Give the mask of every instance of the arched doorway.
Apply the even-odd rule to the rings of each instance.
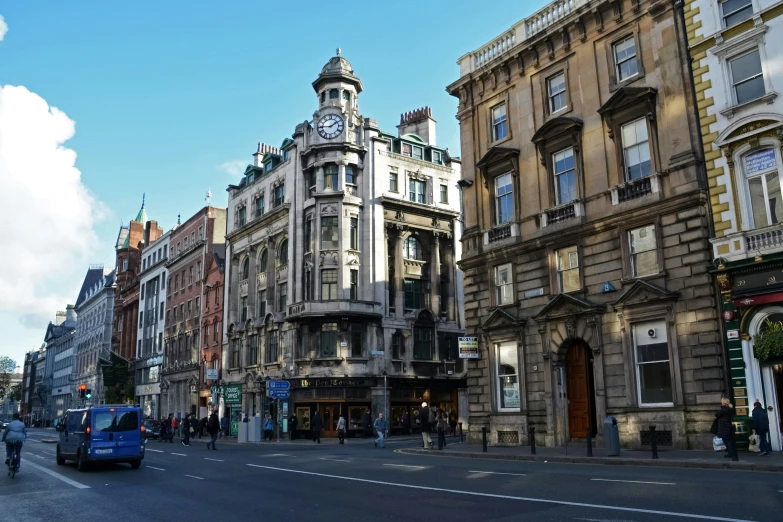
[[[757,313],[752,317],[748,329],[750,340],[743,342],[743,357],[746,367],[747,389],[747,404],[734,406],[747,406],[749,416],[752,410],[754,401],[760,400],[763,407],[767,408],[770,424],[770,440],[772,444],[772,449],[776,451],[783,449],[783,415],[781,415],[780,408],[783,403],[783,365],[780,360],[761,362],[755,357],[753,345],[753,337],[767,329],[767,320],[774,323],[783,321],[783,306],[768,306]],[[741,401],[735,398],[737,403]]]
[[[588,345],[582,339],[575,339],[568,343],[566,355],[566,385],[569,433],[571,439],[586,438],[589,428],[593,437],[596,433],[595,400],[595,390],[592,367],[593,357]]]

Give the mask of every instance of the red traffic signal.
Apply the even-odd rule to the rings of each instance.
[[[77,388],[79,393],[79,398],[83,399],[86,398],[86,391],[87,387],[86,384],[82,383],[83,384],[79,384]]]

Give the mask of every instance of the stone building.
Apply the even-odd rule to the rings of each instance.
[[[730,370],[731,398],[737,409],[736,422],[747,425],[754,401],[759,400],[769,412],[772,448],[777,451],[783,449],[781,406],[783,402],[783,351],[760,350],[762,335],[771,324],[783,322],[783,229],[782,166],[781,147],[783,143],[783,102],[776,91],[783,83],[783,71],[776,65],[778,42],[783,46],[783,36],[774,29],[783,29],[783,5],[771,0],[742,0],[721,2],[686,0],[683,7],[690,47],[714,226],[714,235],[711,240],[715,259],[713,270],[722,293],[721,306],[727,358]],[[739,440],[745,442],[749,430],[740,430]]]
[[[644,0],[571,0],[549,4],[459,60],[460,78],[446,89],[458,99],[463,167],[465,230],[462,239],[468,333],[480,336],[480,359],[469,361],[470,441],[478,442],[481,427],[488,427],[491,444],[521,444],[534,427],[538,442],[551,446],[590,435],[602,438],[604,417],[616,417],[623,446],[642,447],[650,442],[649,425],[657,425],[658,444],[680,448],[707,447],[713,413],[726,387],[716,311],[716,294],[707,270],[710,259],[708,201],[683,21],[671,2]]]
[[[202,393],[201,368],[204,358],[201,347],[202,303],[205,297],[206,283],[203,277],[205,267],[214,247],[225,243],[226,209],[206,206],[172,231],[169,240],[169,257],[165,264],[168,271],[163,370],[161,386],[163,413],[199,413],[198,406],[207,407],[208,393]]]
[[[457,413],[466,411],[464,368],[457,355],[457,338],[464,330],[461,287],[462,276],[455,263],[460,257],[459,161],[436,143],[436,123],[428,107],[403,114],[396,134],[382,132],[375,120],[362,116],[357,103],[363,86],[351,65],[337,50],[313,83],[316,107],[312,119],[299,124],[278,149],[261,143],[239,184],[229,186],[223,382],[241,387],[242,403],[231,406],[234,415],[241,409],[253,416],[276,409],[264,399],[268,379],[288,379],[292,390],[290,400],[281,403],[282,417],[297,416],[299,432],[308,432],[311,415],[319,409],[324,420],[326,435],[334,434],[338,416],[345,415],[349,430],[363,430],[365,412],[387,412],[393,429],[399,429],[402,413],[416,414],[423,399]],[[413,415],[414,430],[419,420]]]
[[[74,378],[73,371],[74,337],[77,324],[77,315],[75,311],[75,305],[67,305],[65,312],[58,312],[56,323],[49,322],[45,336],[45,340],[47,356],[52,366],[51,382],[45,383],[51,397],[48,401],[49,405],[46,418],[51,421],[62,416],[67,409],[71,407],[71,402],[75,389],[73,385]],[[88,270],[87,278],[91,275]]]

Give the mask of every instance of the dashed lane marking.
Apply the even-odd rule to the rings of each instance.
[[[165,469],[152,466],[148,465],[145,467],[160,471],[165,471]]]
[[[384,466],[397,467],[415,469],[425,469],[428,467],[424,466],[407,465],[399,464],[384,464]]]
[[[145,451],[147,451],[159,453],[165,453],[164,451],[160,450],[152,449],[148,448],[147,447]]]
[[[218,459],[216,459],[204,457],[205,460],[213,461],[218,462],[224,462],[224,460]]]
[[[195,479],[200,480],[204,480],[204,478],[196,476],[185,474],[184,476]]]
[[[351,462],[351,460],[340,459],[327,457],[323,457],[319,460],[327,461],[340,462]]]
[[[526,476],[526,474],[507,473],[503,472],[481,471],[476,470],[468,471],[470,473],[488,474],[499,475],[521,476]]]
[[[643,484],[666,485],[676,485],[675,483],[665,482],[640,481],[630,480],[606,479],[598,478],[593,478],[592,481],[614,482],[629,483]]]
[[[173,452],[170,454],[180,456],[185,456],[185,457],[188,455],[179,453],[173,453]]]

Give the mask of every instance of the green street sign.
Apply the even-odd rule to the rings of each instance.
[[[224,404],[228,406],[237,406],[241,405],[242,401],[242,384],[228,384],[223,386],[223,390]]]

